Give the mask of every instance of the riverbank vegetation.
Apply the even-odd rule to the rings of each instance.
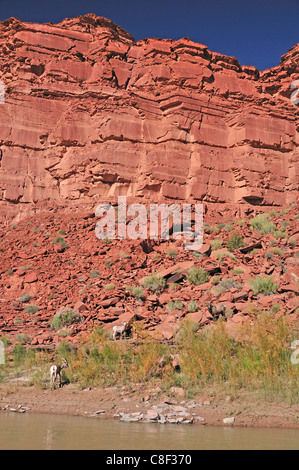
[[[133,385],[140,382],[151,386],[158,384],[161,390],[168,392],[173,387],[180,387],[188,397],[206,390],[220,390],[232,394],[242,391],[257,392],[263,400],[284,400],[291,404],[299,403],[299,364],[291,360],[291,344],[298,336],[297,325],[290,325],[286,318],[275,312],[256,312],[256,318],[238,326],[233,336],[227,330],[225,321],[221,319],[209,326],[199,329],[198,324],[188,321],[183,321],[173,343],[162,342],[148,333],[139,322],[133,326],[134,337],[113,342],[106,330],[98,325],[83,336],[76,347],[62,338],[56,353],[42,352],[26,346],[26,342],[23,338],[10,349],[8,337],[1,338],[6,346],[6,363],[0,366],[0,380],[4,382],[19,376],[27,376],[29,384],[41,388],[49,388],[49,365],[54,360],[58,362],[66,357],[69,367],[63,371],[65,383],[76,383],[83,388],[99,385]]]

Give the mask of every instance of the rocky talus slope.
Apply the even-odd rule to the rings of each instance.
[[[109,329],[121,321],[129,321],[129,332],[134,335],[134,322],[164,340],[173,340],[182,320],[189,318],[202,326],[216,319],[208,302],[225,306],[224,316],[229,330],[263,310],[298,319],[298,130],[299,109],[291,100],[291,84],[298,80],[299,61],[298,44],[283,56],[279,65],[264,71],[241,65],[235,57],[224,56],[188,39],[146,39],[135,42],[131,35],[107,19],[90,14],[52,24],[34,24],[11,18],[0,23],[0,78],[5,90],[0,105],[0,333],[35,347],[54,347],[63,338],[76,343],[80,333],[98,323]],[[150,202],[204,203],[204,244],[198,252],[184,250],[184,240],[99,240],[95,234],[95,207],[102,202],[116,203],[119,195],[128,197],[127,202]],[[72,309],[76,316],[61,328],[51,326],[52,319],[61,308]],[[144,277],[159,275],[160,289],[143,283]],[[260,275],[269,282],[263,289],[252,282]],[[259,213],[268,213],[258,223],[252,219]]]
[[[184,250],[184,240],[157,240],[153,242],[145,240],[99,240],[95,235],[95,218],[92,212],[66,216],[64,212],[31,217],[0,232],[0,324],[1,334],[10,336],[12,342],[21,340],[35,347],[46,346],[54,347],[64,338],[71,342],[77,342],[81,333],[99,324],[110,331],[114,325],[127,321],[129,326],[128,334],[133,335],[139,330],[130,327],[138,325],[163,340],[173,340],[181,322],[188,318],[202,326],[213,322],[219,315],[212,315],[208,308],[209,301],[226,308],[223,314],[228,330],[233,334],[236,325],[255,318],[260,311],[271,311],[276,315],[284,315],[292,321],[297,321],[299,316],[299,250],[298,211],[296,207],[290,206],[280,212],[271,212],[267,220],[272,233],[261,234],[251,217],[241,220],[230,219],[228,211],[210,214],[205,223],[204,243],[199,251]],[[63,307],[76,312],[73,322],[53,328],[53,318]],[[144,279],[154,274],[163,280],[157,290],[155,283],[144,284]],[[260,291],[252,282],[260,277],[270,282]],[[194,276],[194,268],[199,270],[200,276]]]

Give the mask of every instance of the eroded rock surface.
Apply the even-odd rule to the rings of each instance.
[[[162,199],[234,204],[277,205],[289,204],[295,199],[298,179],[298,107],[292,103],[290,86],[298,77],[298,44],[283,56],[278,66],[262,72],[251,66],[241,66],[236,58],[209,51],[207,47],[185,38],[178,40],[145,39],[135,42],[131,35],[105,18],[91,14],[64,20],[59,24],[33,24],[12,18],[0,23],[0,79],[5,85],[5,103],[0,105],[0,144],[2,152],[0,171],[0,214],[8,216],[32,211],[33,207],[95,205],[97,201],[111,200],[119,195],[155,201]]]

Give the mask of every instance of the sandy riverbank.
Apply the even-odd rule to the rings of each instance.
[[[191,419],[195,425],[201,425],[224,426],[223,418],[234,417],[235,421],[229,426],[252,427],[289,428],[299,429],[299,406],[275,402],[266,402],[258,399],[250,394],[233,397],[227,395],[222,397],[202,395],[190,398],[170,397],[159,391],[147,391],[141,386],[133,390],[124,388],[120,390],[113,387],[107,388],[94,387],[83,390],[72,384],[63,387],[54,391],[38,389],[34,387],[22,386],[11,383],[0,385],[0,407],[2,411],[15,410],[22,406],[26,413],[42,413],[92,417],[96,419],[113,419],[118,420],[125,416],[144,416],[141,420],[145,420],[148,415],[157,411],[170,419],[176,419],[183,416],[186,422]]]

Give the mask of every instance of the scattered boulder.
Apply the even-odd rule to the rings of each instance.
[[[235,418],[233,417],[226,417],[228,418],[224,418],[223,421],[224,424],[233,424],[235,422]]]

